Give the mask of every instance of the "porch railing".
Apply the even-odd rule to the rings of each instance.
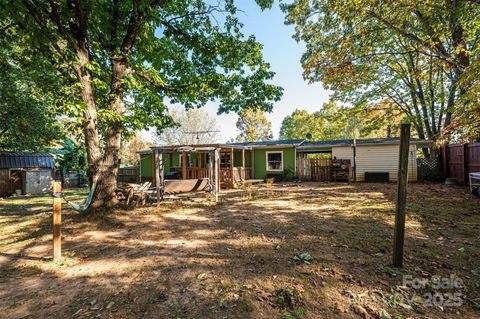
[[[206,168],[188,167],[186,170],[186,179],[193,179],[208,178],[208,169]],[[175,168],[175,171],[178,172],[182,173],[182,168]]]
[[[234,183],[238,182],[243,179],[252,179],[252,171],[251,167],[233,167],[233,181],[232,178],[232,172],[229,166],[226,168],[220,168],[220,183],[227,185],[231,185]],[[188,167],[186,170],[186,179],[193,179],[208,178],[208,168],[204,168]],[[175,171],[182,173],[182,168],[175,168]]]
[[[220,171],[220,180],[222,183],[231,185],[240,181],[243,179],[244,180],[248,179],[252,179],[252,173],[251,175],[252,169],[249,167],[233,167],[233,181],[232,178],[232,170],[229,168],[221,168]]]

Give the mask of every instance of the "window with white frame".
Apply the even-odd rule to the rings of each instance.
[[[283,152],[281,151],[272,151],[270,152],[266,152],[266,170],[269,171],[283,171]]]

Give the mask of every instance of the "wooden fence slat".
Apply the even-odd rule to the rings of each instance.
[[[456,178],[459,184],[466,184],[468,180],[468,174],[472,172],[476,172],[480,171],[480,143],[469,143],[467,144],[450,144],[445,147],[441,153],[442,154],[443,168],[445,177],[450,178]]]
[[[303,180],[319,181],[323,182],[332,180],[332,163],[331,159],[313,158],[297,158],[297,175]]]

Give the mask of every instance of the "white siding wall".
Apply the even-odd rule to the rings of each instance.
[[[357,177],[357,181],[364,181],[365,172],[390,172],[390,181],[396,181],[398,176],[399,145],[359,145],[357,148],[357,155],[356,160],[357,168],[356,173]],[[408,177],[409,181],[417,181],[416,151],[416,145],[410,145],[408,173]],[[338,159],[350,159],[353,166],[353,151],[352,147],[332,147],[332,155]]]

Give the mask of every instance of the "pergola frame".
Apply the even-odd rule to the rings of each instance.
[[[155,163],[155,178],[157,201],[157,207],[159,207],[164,195],[164,173],[163,154],[167,154],[180,153],[184,154],[191,153],[202,153],[209,154],[211,160],[209,161],[208,168],[208,173],[209,183],[213,190],[215,201],[218,201],[218,196],[220,185],[219,175],[220,159],[220,153],[221,147],[205,146],[206,147],[198,146],[200,147],[188,146],[183,146],[179,147],[152,147]],[[183,156],[182,162],[183,178],[185,178],[186,166],[186,156]]]

